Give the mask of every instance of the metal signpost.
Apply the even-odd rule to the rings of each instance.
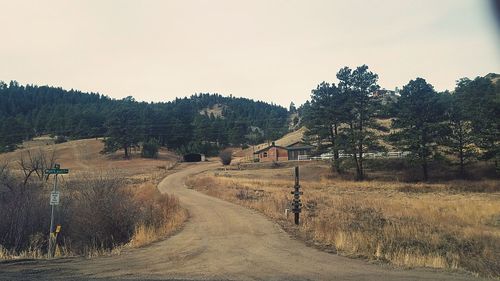
[[[301,203],[300,196],[304,193],[300,191],[299,178],[299,166],[295,167],[295,180],[294,191],[291,192],[294,196],[292,203],[292,211],[294,214],[294,221],[297,226],[299,223],[299,215],[301,211],[301,207],[302,205]]]
[[[54,186],[53,184],[53,189],[50,195],[51,215],[50,230],[49,234],[48,257],[50,258],[54,256],[55,248],[55,243],[56,233],[61,229],[59,225],[57,231],[54,230],[54,218],[55,206],[59,205],[60,201],[60,194],[57,190],[57,176],[60,174],[68,174],[70,170],[66,169],[60,169],[60,164],[54,164],[54,168],[50,169],[46,169],[45,172],[48,175],[55,175]]]

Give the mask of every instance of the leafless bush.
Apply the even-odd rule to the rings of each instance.
[[[88,173],[68,181],[61,179],[59,187],[61,191],[61,204],[56,207],[55,224],[62,225],[62,230],[56,239],[60,254],[73,254],[89,256],[110,252],[117,246],[125,244],[135,238],[134,246],[144,245],[158,239],[171,232],[185,220],[187,215],[179,205],[177,198],[160,193],[152,183],[149,188],[131,189],[120,175],[115,172],[106,173]],[[46,251],[50,220],[49,194],[51,187],[47,184],[43,169],[51,166],[54,161],[29,152],[19,159],[20,172],[12,171],[6,163],[0,165],[0,258],[6,258],[18,255],[33,258],[41,257]]]
[[[248,189],[241,189],[237,191],[235,196],[240,200],[247,200],[252,199],[251,195],[249,194]]]
[[[45,170],[53,167],[56,159],[55,149],[50,152],[46,152],[40,149],[36,151],[28,150],[21,153],[18,162],[19,167],[23,173],[24,177],[23,183],[26,184],[28,180],[46,181],[48,178],[46,174],[45,175]],[[36,175],[36,178],[31,176]]]
[[[44,199],[42,195],[43,183],[39,178],[31,179],[32,177],[39,168],[33,168],[37,165],[32,165],[32,168],[28,169],[29,163],[34,162],[39,162],[39,157],[43,154],[31,155],[29,162],[26,157],[22,162],[27,171],[23,170],[23,176],[15,175],[6,163],[0,164],[0,244],[8,250],[16,252],[28,248],[30,244],[29,237],[34,234],[42,231],[42,226],[47,225],[47,218],[46,214],[49,214],[48,204]]]
[[[68,194],[66,197],[69,202],[64,209],[66,230],[63,233],[63,237],[71,239],[73,250],[79,254],[85,254],[89,247],[96,247],[108,250],[112,249],[116,245],[122,244],[129,241],[133,232],[138,212],[137,204],[133,200],[133,195],[124,185],[123,179],[112,172],[109,173],[89,174],[85,175],[83,180],[74,181],[67,184]]]

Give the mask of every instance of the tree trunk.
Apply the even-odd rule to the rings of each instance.
[[[362,172],[359,160],[358,159],[358,146],[356,143],[356,138],[355,140],[353,136],[351,142],[351,143],[353,158],[355,162],[356,166],[356,179],[358,180],[362,180]],[[351,122],[351,125],[350,123],[351,132],[354,132],[354,127]]]
[[[355,151],[353,154],[353,158],[355,162],[356,166],[356,178],[357,180],[361,180],[360,177],[360,173],[359,164],[357,156],[357,154]]]
[[[340,174],[341,172],[342,174],[342,171],[340,167],[340,163],[339,154],[338,150],[336,151],[334,151],[334,166],[336,170],[336,172]]]
[[[359,165],[358,180],[364,180],[363,162],[363,156],[362,143],[361,141],[358,147],[359,151]]]
[[[364,138],[363,131],[363,125],[364,127],[363,120],[364,116],[362,112],[361,111],[359,124],[358,149],[359,159],[358,176],[357,174],[358,180],[362,180],[364,179],[363,162],[363,142]]]
[[[428,181],[428,165],[425,150],[425,145],[422,145],[421,152],[420,151],[421,164],[423,175],[423,179],[424,181]]]
[[[422,133],[422,134],[420,137],[420,152],[421,162],[423,174],[423,179],[424,181],[428,181],[428,167],[427,158],[426,143],[427,137],[426,139],[426,134],[425,129]]]
[[[128,147],[129,146],[124,146],[123,149],[124,147],[124,151],[125,153],[124,158],[128,159],[129,158]]]
[[[340,166],[339,163],[339,154],[338,150],[337,141],[338,131],[337,124],[333,124],[333,126],[331,126],[330,133],[332,146],[333,148],[333,163],[335,171],[340,174],[341,172]]]
[[[459,134],[459,153],[460,169],[460,173],[459,175],[461,179],[465,178],[465,165],[464,142],[464,133],[462,125],[462,124],[459,120],[458,124]]]
[[[428,167],[426,159],[423,159],[422,166],[423,173],[423,177],[424,181],[428,181]]]
[[[461,146],[459,151],[460,165],[460,178],[465,178],[464,156],[464,152],[462,147]]]

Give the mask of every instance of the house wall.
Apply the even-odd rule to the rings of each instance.
[[[267,150],[259,153],[259,158],[261,162],[282,161],[287,161],[288,159],[288,151],[285,149],[277,147],[271,147]],[[267,156],[265,155],[267,152]]]
[[[298,160],[298,156],[301,155],[309,155],[311,151],[310,149],[302,149],[298,150],[289,150],[288,153],[288,160]]]

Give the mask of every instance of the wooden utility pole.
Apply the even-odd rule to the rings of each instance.
[[[294,191],[291,192],[294,196],[292,203],[292,211],[294,214],[294,221],[297,226],[299,223],[299,217],[301,210],[301,206],[302,206],[300,198],[300,196],[304,193],[300,191],[299,178],[299,166],[295,167],[295,180]]]

